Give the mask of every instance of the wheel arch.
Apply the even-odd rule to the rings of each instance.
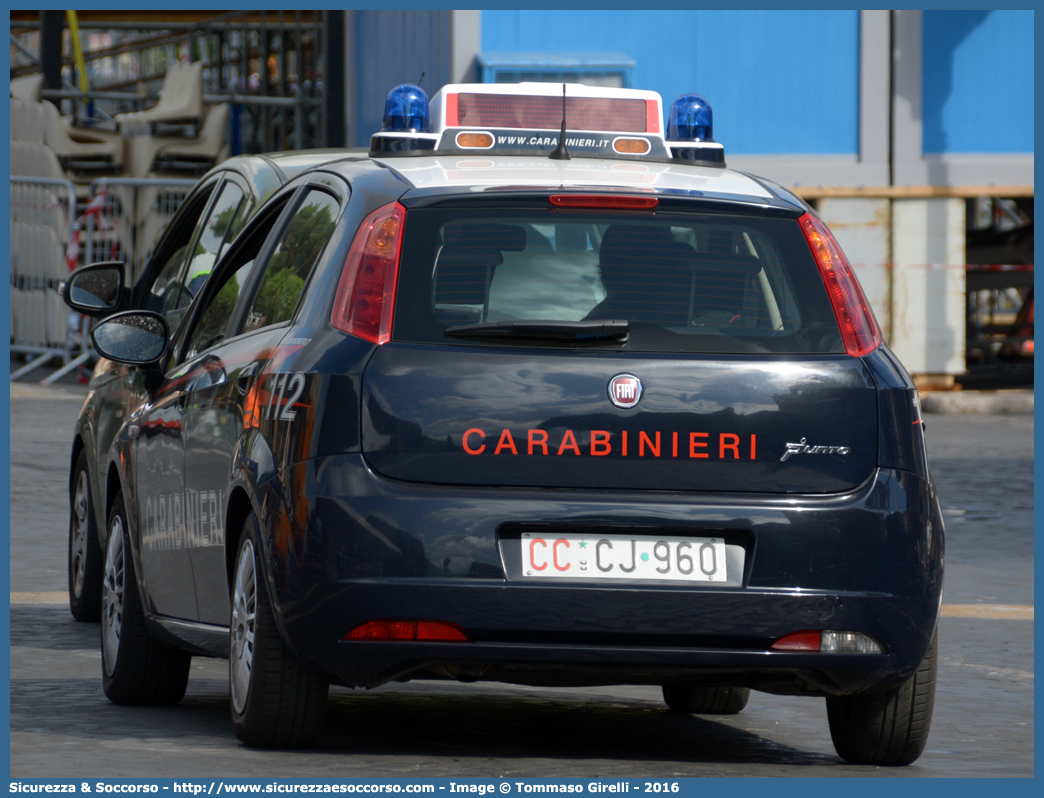
[[[69,472],[69,491],[71,496],[75,489],[74,480],[77,461],[81,453],[86,449],[86,445],[81,435],[77,433],[74,438],[71,453]],[[88,460],[88,476],[90,476],[90,464]]]
[[[245,488],[241,485],[236,485],[231,491],[228,500],[225,523],[225,558],[226,570],[230,594],[234,581],[234,575],[235,563],[244,524],[247,518],[254,510],[253,505]]]
[[[123,479],[116,461],[112,461],[109,465],[106,480],[105,507],[105,517],[107,520],[110,514],[116,497],[123,489]]]

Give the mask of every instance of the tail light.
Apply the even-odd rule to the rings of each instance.
[[[440,621],[394,620],[371,620],[356,627],[346,634],[344,639],[354,641],[423,641],[456,642],[468,642],[468,638],[463,629],[454,624]]]
[[[831,233],[821,221],[810,214],[806,214],[798,219],[821,274],[837,319],[847,354],[856,357],[864,356],[880,345],[882,338],[876,319],[847,259]]]
[[[349,250],[335,300],[330,323],[336,328],[379,345],[390,341],[394,309],[394,301],[406,208],[396,202],[384,206],[371,213],[363,221]]]

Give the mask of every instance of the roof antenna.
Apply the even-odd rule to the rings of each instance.
[[[424,78],[427,72],[423,71],[422,71],[421,75],[416,85],[419,87]]]
[[[563,115],[559,140],[557,147],[549,156],[550,159],[559,160],[572,160],[566,148],[566,83],[563,81]]]

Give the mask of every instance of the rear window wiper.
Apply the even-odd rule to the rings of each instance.
[[[629,333],[630,325],[628,320],[584,320],[580,321],[558,320],[508,320],[503,321],[472,324],[448,328],[445,332],[446,337],[473,337],[477,338],[504,337],[555,340],[585,341],[596,340],[608,340],[625,341]]]

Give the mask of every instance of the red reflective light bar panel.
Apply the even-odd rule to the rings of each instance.
[[[562,119],[562,99],[555,96],[531,96],[466,93],[455,95],[457,111],[456,127],[487,127],[560,130]],[[655,120],[656,114],[646,113],[648,100],[580,97],[566,97],[566,114],[567,128],[571,131],[597,131],[634,133],[659,132],[658,124],[652,131],[648,129],[650,118]],[[451,110],[450,95],[447,99],[447,125],[455,126]]]
[[[637,197],[602,195],[550,195],[549,200],[553,205],[560,207],[647,209],[657,206],[659,199],[655,197]]]

